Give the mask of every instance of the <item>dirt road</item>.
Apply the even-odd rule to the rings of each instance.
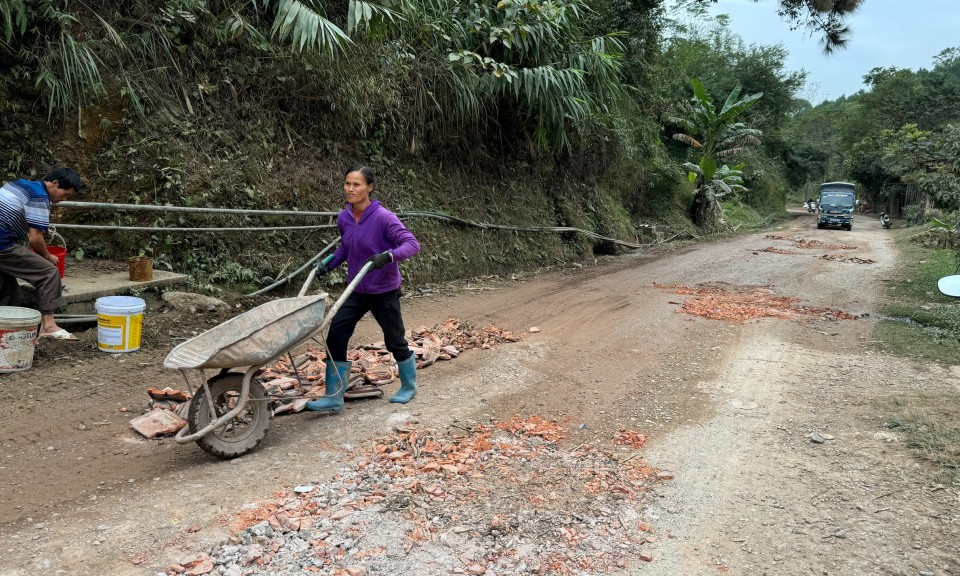
[[[418,398],[403,407],[378,400],[355,401],[339,416],[294,415],[277,417],[258,451],[234,461],[217,461],[194,446],[139,438],[127,422],[145,408],[147,386],[183,387],[178,375],[162,368],[163,357],[178,340],[221,319],[158,314],[140,352],[111,356],[96,351],[94,330],[81,335],[82,343],[42,343],[33,370],[0,376],[0,523],[2,574],[156,574],[196,557],[232,533],[235,514],[272,498],[275,490],[328,480],[352,450],[404,423],[442,431],[522,415],[551,419],[565,428],[564,451],[592,443],[625,461],[635,456],[611,441],[624,428],[648,437],[638,456],[661,474],[644,501],[643,516],[649,526],[646,561],[631,557],[622,574],[960,574],[960,504],[957,487],[934,485],[930,470],[913,459],[902,439],[884,425],[883,400],[920,390],[960,389],[960,369],[878,356],[871,351],[871,335],[884,284],[896,262],[888,231],[859,218],[851,231],[817,230],[809,217],[799,215],[778,230],[652,256],[636,255],[502,285],[478,284],[448,296],[441,293],[407,300],[403,308],[408,328],[433,325],[453,316],[477,326],[493,324],[516,331],[540,327],[520,342],[471,352],[420,371]],[[734,322],[682,312],[697,297],[675,287],[704,288],[750,298],[795,297],[783,317]],[[406,575],[463,572],[462,567],[425,568],[393,559]],[[372,324],[361,325],[355,343],[379,340]]]

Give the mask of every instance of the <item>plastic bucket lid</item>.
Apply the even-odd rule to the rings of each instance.
[[[0,306],[0,327],[12,328],[29,328],[37,326],[41,320],[41,313],[36,310],[28,308],[7,306]]]
[[[98,313],[109,315],[116,315],[137,314],[143,312],[146,306],[144,300],[140,298],[128,296],[109,296],[105,297],[97,298],[95,302],[95,307]]]

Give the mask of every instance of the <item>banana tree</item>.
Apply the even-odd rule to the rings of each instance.
[[[761,131],[736,121],[739,116],[752,106],[762,97],[762,93],[751,94],[740,98],[740,85],[733,89],[722,106],[718,109],[698,79],[693,79],[691,83],[694,93],[691,103],[689,117],[674,117],[669,120],[687,132],[674,134],[673,138],[690,146],[698,151],[699,158],[696,164],[685,162],[689,177],[695,188],[695,195],[691,210],[692,219],[699,226],[712,225],[720,216],[721,210],[718,200],[724,195],[745,189],[742,184],[743,163],[732,169],[720,162],[724,158],[731,157],[744,153],[748,147],[760,143]]]
[[[718,205],[719,200],[726,196],[747,191],[747,189],[743,184],[743,170],[746,163],[741,163],[731,167],[725,164],[718,167],[715,161],[709,160],[703,161],[699,164],[686,163],[682,164],[688,171],[688,179],[695,184],[698,179],[702,179],[706,196],[713,205]]]

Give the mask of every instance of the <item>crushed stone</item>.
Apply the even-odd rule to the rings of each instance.
[[[330,481],[308,481],[277,495],[276,500],[241,512],[231,519],[236,529],[233,536],[213,547],[208,555],[170,567],[168,575],[196,574],[197,567],[217,576],[265,574],[280,576],[316,573],[337,576],[408,574],[538,575],[545,574],[601,574],[653,559],[645,546],[655,541],[643,514],[651,486],[668,478],[633,455],[619,460],[588,443],[564,451],[558,444],[566,435],[561,425],[534,416],[452,429],[446,433],[410,426],[400,426],[389,436],[378,438],[348,458]],[[617,436],[617,444],[643,446],[644,436],[622,429]]]

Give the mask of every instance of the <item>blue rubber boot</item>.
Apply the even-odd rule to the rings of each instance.
[[[325,378],[326,396],[306,403],[305,408],[312,411],[325,411],[337,413],[343,412],[344,404],[343,398],[352,370],[352,362],[348,361],[344,362],[328,361],[326,365]]]
[[[416,375],[415,354],[411,354],[406,360],[398,363],[398,371],[401,384],[400,390],[396,394],[390,398],[390,403],[408,403],[416,394]]]

